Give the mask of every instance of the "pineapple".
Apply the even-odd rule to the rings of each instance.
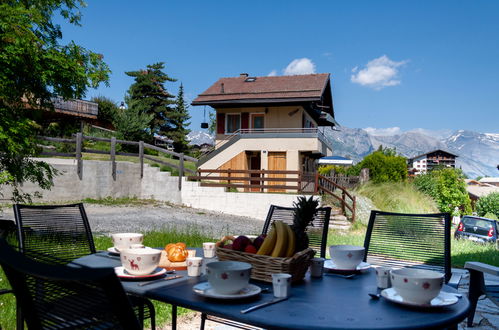
[[[312,195],[308,200],[305,196],[299,196],[297,202],[292,203],[295,208],[293,222],[293,230],[296,236],[296,252],[298,252],[307,249],[309,245],[309,240],[308,236],[306,232],[307,227],[311,224],[316,214],[319,203],[319,199],[314,199]]]

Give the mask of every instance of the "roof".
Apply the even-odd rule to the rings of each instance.
[[[344,157],[338,156],[326,156],[328,157],[323,157],[319,159],[319,164],[326,164],[345,165],[351,165],[353,164],[353,160]]]
[[[329,98],[329,104],[323,104],[323,106],[329,106],[332,113],[332,103],[329,77],[329,73],[320,73],[318,74],[311,74],[288,76],[251,77],[246,74],[242,74],[238,77],[224,78],[220,78],[206,90],[195,98],[191,105],[208,105],[228,103],[241,103],[286,102],[311,101],[322,102]]]
[[[450,155],[455,157],[459,157],[460,156],[451,153],[447,151],[441,149],[437,149],[426,153],[421,154],[414,157],[409,158],[409,160],[413,160],[417,158],[419,158],[426,155],[434,153],[440,151],[444,153],[446,153]]]
[[[479,180],[479,182],[490,183],[498,183],[499,181],[499,177],[484,177]]]

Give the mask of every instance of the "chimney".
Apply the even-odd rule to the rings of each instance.
[[[221,83],[221,93],[225,93],[224,88],[224,83]]]
[[[245,78],[246,78],[250,75],[247,73],[240,73],[240,77]]]

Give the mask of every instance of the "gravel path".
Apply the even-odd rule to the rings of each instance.
[[[248,234],[260,234],[264,223],[264,219],[259,219],[230,215],[209,211],[184,207],[161,204],[137,206],[107,206],[92,204],[85,204],[85,208],[93,234],[109,234],[119,232],[143,232],[166,229],[175,229],[181,231],[189,231],[193,230],[210,237],[216,238],[220,238],[226,235],[231,235],[243,233]],[[12,208],[4,208],[3,213],[0,217],[8,219],[14,219]]]

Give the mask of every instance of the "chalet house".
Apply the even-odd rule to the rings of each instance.
[[[288,76],[253,77],[242,73],[239,77],[221,78],[194,100],[192,106],[212,106],[216,111],[216,134],[215,149],[200,160],[197,166],[202,169],[263,170],[315,171],[316,159],[332,155],[332,147],[320,128],[335,125],[330,78],[329,74],[315,74]]]
[[[455,168],[455,160],[458,156],[443,150],[435,150],[430,152],[408,159],[408,164],[409,172],[417,175],[420,174],[424,174],[431,170],[435,167],[439,166],[450,167]]]

